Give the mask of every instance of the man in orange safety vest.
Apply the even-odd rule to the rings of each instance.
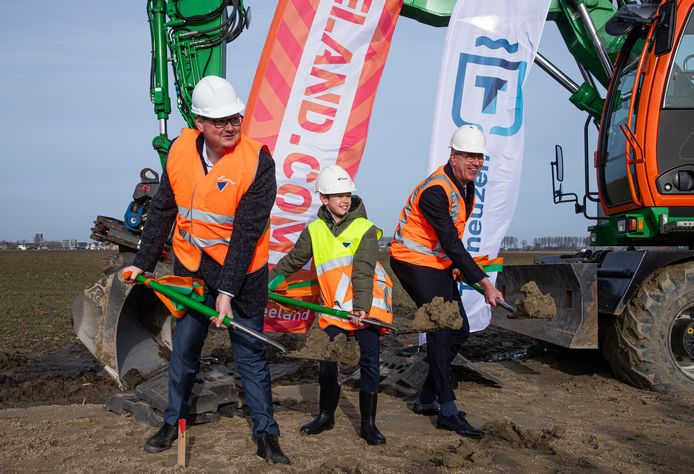
[[[263,332],[264,310],[268,302],[267,286],[269,243],[269,217],[276,195],[275,164],[265,145],[241,134],[244,105],[231,84],[221,77],[206,76],[197,83],[192,94],[192,111],[196,116],[196,129],[185,129],[171,145],[159,189],[151,203],[139,250],[131,266],[123,271],[131,273],[131,282],[140,272],[153,270],[173,225],[174,274],[199,278],[205,282],[206,304],[216,308],[220,316],[211,320],[218,329],[227,316],[258,332]],[[155,453],[169,449],[177,437],[177,420],[187,418],[192,406],[191,392],[199,365],[200,353],[210,326],[210,319],[192,310],[177,321],[169,370],[168,402],[161,429],[145,442],[144,451]],[[253,424],[253,435],[259,457],[276,464],[289,464],[278,443],[279,428],[274,418],[269,370],[264,343],[241,332],[228,329],[232,350]]]
[[[460,297],[457,281],[460,275],[470,284],[479,283],[484,290],[484,298],[491,306],[496,307],[496,298],[503,297],[474,261],[462,242],[466,221],[473,207],[475,192],[474,181],[485,163],[486,145],[485,137],[480,129],[471,125],[463,125],[452,135],[448,162],[436,170],[412,191],[401,213],[391,248],[391,268],[418,307],[431,302],[435,296],[443,297],[444,301],[458,301],[462,322],[462,329],[431,332],[426,335],[429,372],[413,408],[416,413],[438,415],[436,423],[439,428],[450,430],[467,437],[480,438],[485,433],[469,424],[463,412],[458,410],[449,376],[450,364],[469,334],[469,325]]]

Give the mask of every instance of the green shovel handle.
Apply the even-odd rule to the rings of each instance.
[[[158,292],[179,303],[209,318],[219,318],[219,312],[174,290],[165,285],[148,278],[140,273],[135,279],[136,282],[141,283],[153,290]],[[282,345],[258,332],[251,329],[237,322],[226,315],[223,320],[223,324],[275,347],[283,353],[288,353],[287,349]]]
[[[279,295],[269,291],[269,299],[288,306],[299,307],[322,313],[346,320],[351,320],[354,316],[347,311],[330,308],[320,305]],[[400,331],[400,329],[377,319],[369,318],[363,319],[363,323],[387,329],[396,333]]]

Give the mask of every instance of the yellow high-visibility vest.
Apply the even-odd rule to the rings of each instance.
[[[353,308],[353,297],[352,274],[354,256],[364,235],[374,224],[362,217],[355,219],[338,237],[334,236],[324,221],[320,218],[308,225],[312,245],[313,257],[320,289],[321,297],[324,305],[332,308],[351,312]],[[378,319],[387,323],[392,323],[392,281],[381,264],[377,261],[373,278],[373,298],[371,307],[369,311],[369,317]],[[349,330],[356,330],[364,328],[355,325],[348,321],[324,314],[319,314],[319,324],[322,329],[329,325],[333,325]],[[376,227],[378,239],[382,234],[381,230]]]

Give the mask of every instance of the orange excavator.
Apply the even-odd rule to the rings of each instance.
[[[616,374],[631,384],[664,392],[694,392],[694,17],[692,0],[669,0],[661,2],[623,3],[601,27],[584,22],[585,30],[601,60],[607,92],[604,102],[593,94],[583,109],[590,113],[584,128],[585,156],[585,190],[582,197],[563,191],[563,151],[558,145],[552,167],[554,203],[569,202],[595,224],[589,228],[592,248],[575,255],[546,258],[534,265],[507,267],[498,282],[508,299],[523,301],[523,284],[534,280],[542,292],[551,295],[557,307],[556,316],[550,319],[532,317],[510,319],[496,312],[493,321],[499,326],[570,348],[600,348]],[[582,89],[540,57],[538,64],[574,93]],[[591,159],[588,147],[588,131],[594,119],[599,120],[597,149]],[[605,48],[600,34],[619,38],[622,43],[613,55]],[[588,171],[593,164],[597,177],[597,192],[591,190]],[[581,19],[590,2],[576,2]],[[590,201],[597,203],[597,212],[590,214]]]

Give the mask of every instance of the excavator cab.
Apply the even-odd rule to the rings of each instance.
[[[694,229],[694,15],[691,2],[668,1],[653,10],[652,18],[637,18],[631,23],[622,20],[619,27],[627,32],[627,38],[615,64],[615,70],[609,87],[601,122],[595,159],[600,197],[606,220],[593,227],[591,237],[593,245],[646,245],[671,245],[686,244]]]

